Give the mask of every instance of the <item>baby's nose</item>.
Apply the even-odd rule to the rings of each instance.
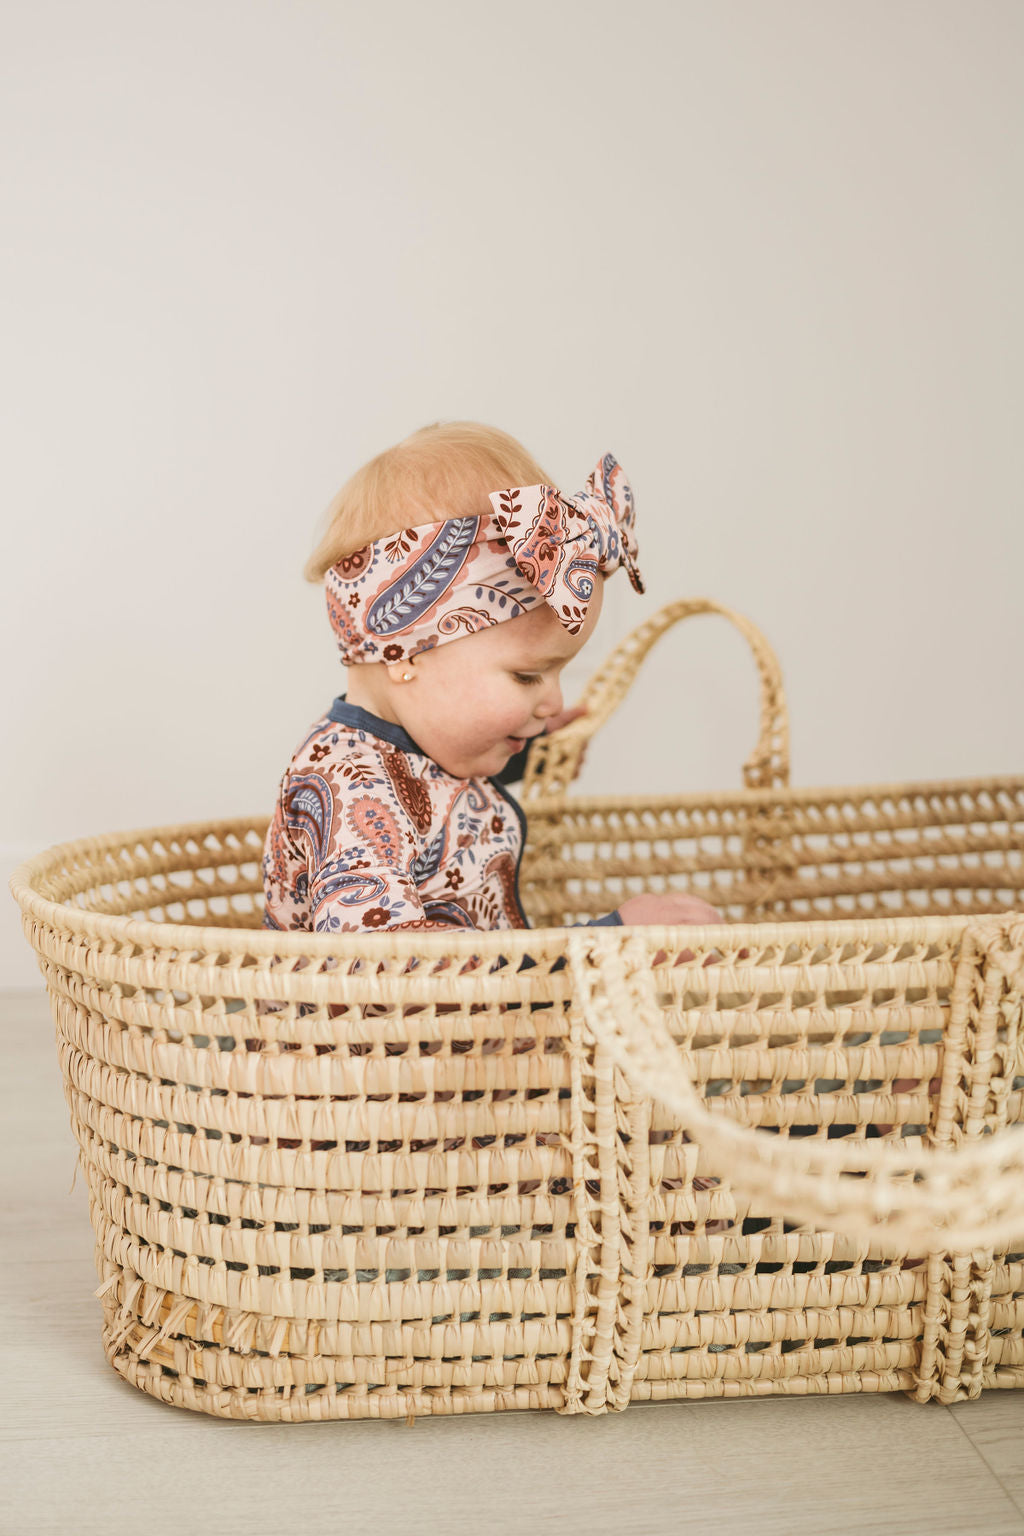
[[[560,686],[556,683],[545,689],[543,698],[539,703],[536,710],[537,717],[546,718],[554,716],[562,712],[563,704]]]

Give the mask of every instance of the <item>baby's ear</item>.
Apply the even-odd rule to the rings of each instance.
[[[415,666],[412,660],[407,659],[386,663],[386,670],[390,682],[394,684],[402,684],[409,683],[415,680]]]

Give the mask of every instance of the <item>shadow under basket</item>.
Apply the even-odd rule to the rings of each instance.
[[[168,1403],[229,1418],[290,1421],[527,1409],[599,1414],[636,1400],[897,1390],[946,1403],[1024,1383],[1024,1205],[1017,1241],[908,1247],[888,1228],[802,1221],[744,1186],[743,1161],[717,1162],[707,1140],[629,1070],[656,1034],[716,1125],[743,1127],[754,1143],[796,1151],[840,1143],[867,1164],[879,1147],[962,1152],[1022,1121],[1024,777],[799,791],[789,788],[786,712],[775,656],[748,620],[705,600],[669,605],[628,637],[589,683],[587,716],[533,748],[522,793],[529,829],[521,892],[534,929],[483,933],[279,933],[262,927],[264,817],[93,836],[53,848],[21,866],[10,882],[49,991],[68,1106],[88,1187],[109,1361],[130,1382]],[[621,701],[648,649],[674,622],[705,612],[728,617],[750,641],[761,680],[761,731],[739,792],[681,798],[574,797],[568,790],[587,742]],[[635,892],[676,889],[705,897],[729,922],[713,928],[572,929]],[[606,973],[645,987],[647,1026],[627,1021]],[[600,1005],[614,1013],[626,1046],[599,1027]]]

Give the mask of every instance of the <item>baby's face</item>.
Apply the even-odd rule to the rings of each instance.
[[[418,654],[412,665],[400,662],[388,670],[394,680],[408,670],[415,674],[410,682],[396,681],[391,694],[402,724],[423,751],[456,777],[486,777],[496,774],[529,738],[542,733],[550,720],[564,710],[559,676],[591,636],[599,618],[603,594],[603,578],[598,575],[584,625],[576,635],[569,634],[546,603],[520,616]]]

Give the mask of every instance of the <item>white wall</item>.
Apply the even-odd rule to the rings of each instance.
[[[620,458],[636,489],[645,598],[616,577],[588,665],[655,608],[680,595],[710,595],[750,615],[781,655],[793,724],[794,782],[834,784],[1021,771],[1024,742],[1020,687],[1024,336],[1024,7],[1015,0],[643,0],[391,3],[39,0],[6,9],[0,39],[4,469],[5,779],[0,844],[4,881],[18,858],[89,832],[269,811],[280,772],[304,729],[344,687],[320,592],[300,579],[325,504],[358,463],[428,420],[470,416],[519,435],[566,490],[576,490],[605,449]],[[741,642],[722,622],[702,618],[666,640],[585,770],[584,788],[671,791],[735,786],[757,726],[754,675]],[[0,985],[35,985],[36,966],[9,899],[0,926]]]

